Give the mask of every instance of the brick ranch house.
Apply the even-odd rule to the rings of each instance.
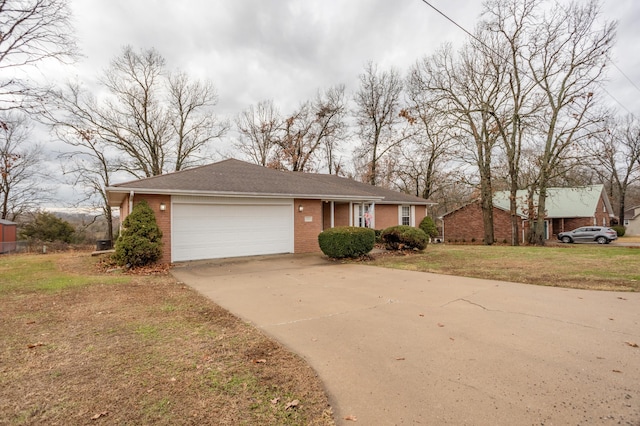
[[[168,263],[194,260],[283,253],[306,253],[319,251],[317,235],[325,229],[338,226],[363,226],[378,229],[400,224],[415,226],[427,215],[428,206],[436,203],[421,198],[331,175],[281,171],[275,170],[233,159],[173,173],[122,183],[106,188],[109,204],[119,208],[122,222],[140,200],[146,200],[155,213],[157,221],[163,233],[163,262]]]
[[[614,216],[612,207],[602,184],[584,187],[568,188],[549,188],[546,203],[545,231],[546,239],[553,238],[558,233],[589,225],[609,226]],[[483,237],[483,221],[480,201],[476,200],[442,216],[444,242],[471,242],[482,243]],[[495,192],[493,200],[494,206],[494,235],[497,242],[510,242],[512,235],[509,200],[509,191]],[[523,241],[528,225],[527,204],[528,190],[522,190],[517,192],[519,224],[518,229],[520,240]]]

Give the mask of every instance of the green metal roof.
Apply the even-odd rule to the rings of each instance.
[[[604,190],[604,185],[599,185],[570,188],[547,188],[546,209],[547,213],[546,217],[551,218],[593,217],[596,211],[601,194],[602,195],[608,212],[612,215],[612,209],[607,196]],[[508,211],[510,209],[509,200],[509,191],[501,191],[494,194],[493,202],[495,207]],[[528,190],[519,190],[517,193],[517,201],[518,207],[517,212],[521,217],[526,217]],[[537,206],[537,197],[533,197],[536,198],[534,205]]]

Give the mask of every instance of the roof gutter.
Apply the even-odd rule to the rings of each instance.
[[[282,193],[257,193],[247,192],[243,193],[219,191],[176,190],[158,189],[140,189],[136,188],[135,191],[138,194],[153,194],[185,196],[220,196],[238,198],[252,197],[253,198],[288,198],[311,199],[323,199],[339,201],[381,201],[385,198],[381,196],[364,195],[360,196],[351,196],[324,194],[304,194]],[[123,194],[130,193],[130,203],[134,193],[134,188],[118,187],[107,187],[105,192],[119,193]]]

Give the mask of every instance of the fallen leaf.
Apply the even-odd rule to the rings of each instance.
[[[437,326],[440,327],[444,327],[444,324],[440,323],[437,323]]]
[[[34,324],[37,322],[35,321],[30,321],[26,322],[26,324],[31,325],[29,324]]]
[[[613,321],[615,319],[613,318],[609,318],[609,320]]]
[[[622,373],[622,371],[615,369],[613,370],[612,371],[612,372],[617,373]]]
[[[296,408],[299,404],[300,403],[299,400],[296,399],[286,404],[285,409],[286,410],[290,409],[291,408]]]
[[[629,346],[632,347],[637,348],[640,346],[637,343],[633,342],[626,341],[625,343]]]
[[[400,361],[401,360],[405,360],[405,358],[403,357],[400,357],[396,358],[396,360]]]
[[[355,421],[357,421],[357,417],[353,415],[349,415],[344,418],[344,420],[351,421],[357,422]]]
[[[173,376],[170,380],[171,382],[175,382],[177,379],[174,377]]]
[[[449,338],[451,341],[455,341],[455,339],[451,337]]]
[[[44,346],[44,343],[40,342],[38,342],[34,344],[28,344],[28,348],[35,348],[40,346]]]
[[[281,398],[277,397],[269,401],[273,404],[277,404],[280,400],[280,399]]]
[[[267,362],[266,359],[256,359],[258,360],[254,360],[254,363],[258,364],[261,363],[265,363]]]
[[[91,417],[91,420],[96,420],[100,418],[108,415],[108,412],[106,411],[104,412],[98,413]]]
[[[419,315],[420,317],[424,317],[424,314],[420,313]]]
[[[617,297],[618,299],[623,300],[628,300],[626,298],[622,297]]]

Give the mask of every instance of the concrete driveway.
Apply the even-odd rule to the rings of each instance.
[[[338,424],[354,424],[345,417],[352,416],[362,425],[433,424],[513,425],[518,424],[640,425],[640,349],[632,345],[640,343],[640,294],[574,290],[499,282],[331,262],[317,255],[288,255],[178,266],[172,274],[223,307],[261,329],[307,360],[325,384]]]

